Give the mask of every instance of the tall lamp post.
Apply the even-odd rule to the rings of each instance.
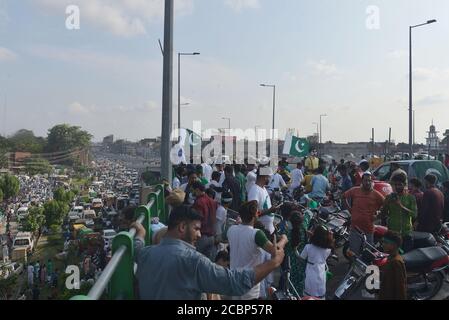
[[[323,117],[327,117],[327,114],[323,114],[321,115],[320,116],[320,129],[319,136],[320,154],[321,156],[322,140],[322,119]]]
[[[181,126],[181,56],[189,56],[200,55],[200,53],[198,52],[195,52],[191,53],[178,53],[178,128],[180,132]]]
[[[223,117],[221,118],[224,120],[228,120],[228,128],[230,131],[231,127],[231,118]]]
[[[174,0],[165,0],[164,23],[164,39],[163,62],[163,88],[162,111],[162,121],[161,144],[161,177],[168,180],[171,185],[172,177],[172,167],[170,159],[171,142],[170,141],[170,132],[172,124],[172,82],[173,78],[172,74],[173,68],[173,31],[174,9]]]
[[[275,120],[275,116],[276,98],[276,85],[274,85],[260,84],[261,87],[268,87],[273,88],[273,111],[272,128],[272,139],[274,139]]]
[[[410,159],[413,155],[413,134],[414,136],[413,129],[413,100],[412,87],[413,81],[412,76],[413,78],[412,71],[412,29],[430,24],[435,23],[438,21],[434,19],[433,20],[429,20],[425,23],[420,24],[412,26],[409,27],[409,143]]]
[[[319,139],[319,123],[318,122],[314,122],[311,124],[316,125],[316,131],[317,139]],[[318,140],[317,142],[319,142]]]

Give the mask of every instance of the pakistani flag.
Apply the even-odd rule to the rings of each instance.
[[[179,140],[177,144],[172,148],[171,153],[171,159],[172,163],[177,165],[181,163],[185,164],[190,163],[190,159],[186,158],[191,154],[190,149],[198,146],[201,148],[202,139],[200,135],[196,133],[191,130],[182,128],[179,133]]]
[[[283,153],[291,156],[298,157],[303,157],[308,155],[310,146],[308,140],[291,135],[287,135],[284,145]]]

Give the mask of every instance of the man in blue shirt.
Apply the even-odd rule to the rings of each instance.
[[[138,267],[136,275],[138,282],[140,298],[146,300],[200,300],[202,293],[219,294],[229,296],[242,296],[273,271],[280,266],[284,257],[284,249],[276,249],[275,253],[269,261],[250,269],[229,270],[217,265],[196,250],[194,246],[200,237],[201,221],[202,217],[193,209],[187,206],[181,206],[174,209],[169,217],[167,233],[159,245],[155,246],[144,247],[145,230],[141,224],[133,224],[137,231],[135,241],[136,259]]]
[[[323,175],[323,167],[318,167],[320,168],[316,169],[316,173],[314,177],[312,178],[311,183],[312,187],[312,191],[308,196],[309,198],[314,199],[322,200],[326,195],[326,193],[329,189],[329,182],[327,178]]]

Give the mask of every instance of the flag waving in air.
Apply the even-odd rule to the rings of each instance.
[[[179,135],[179,140],[177,144],[172,148],[171,155],[171,159],[173,164],[187,163],[188,160],[190,164],[190,159],[187,159],[187,157],[191,158],[190,157],[191,152],[190,151],[191,147],[201,146],[202,139],[200,135],[188,129],[181,128]]]
[[[310,146],[308,140],[294,136],[290,134],[286,137],[284,145],[283,153],[291,156],[298,157],[303,157],[308,155],[309,153]]]

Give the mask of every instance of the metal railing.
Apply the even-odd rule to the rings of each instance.
[[[129,300],[135,299],[134,280],[134,264],[135,260],[134,251],[134,239],[136,232],[135,228],[131,228],[128,232],[121,232],[112,240],[112,257],[96,282],[87,295],[80,295],[72,297],[71,300],[100,300],[107,287],[109,292],[108,296],[110,300],[122,299]],[[166,223],[167,219],[165,207],[164,189],[164,185],[157,185],[154,192],[150,193],[147,198],[148,204],[137,208],[135,212],[136,221],[142,224],[146,230],[145,244],[150,245],[152,241],[152,236],[151,219],[158,216],[162,223]]]

